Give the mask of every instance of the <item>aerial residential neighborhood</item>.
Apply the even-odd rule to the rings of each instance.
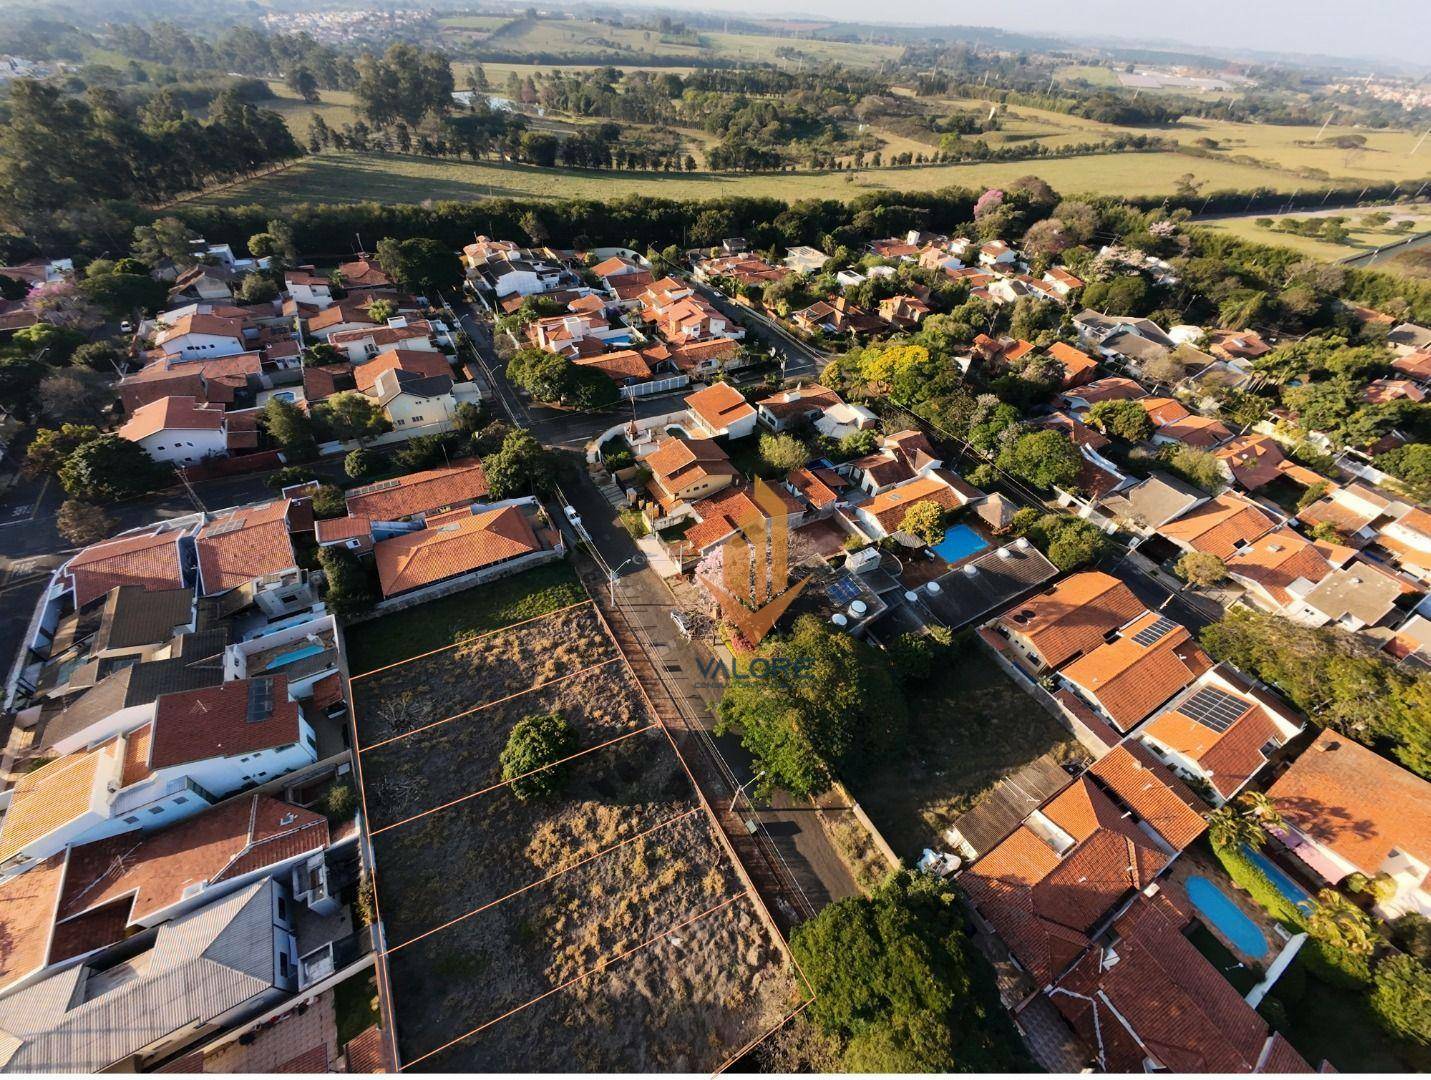
[[[382,10],[357,0],[301,12],[270,4],[22,0],[0,33],[0,1071],[12,1073],[1394,1073],[1431,1071],[1431,161],[1422,11],[1398,3],[1311,19],[1291,4],[1179,14],[1149,4],[1118,19],[1043,4],[952,19],[905,5],[875,15],[836,0],[823,12],[490,3]]]

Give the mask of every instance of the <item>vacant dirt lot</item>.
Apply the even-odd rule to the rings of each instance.
[[[801,998],[777,944],[761,921],[665,733],[653,723],[640,692],[588,606],[494,633],[353,683],[362,744],[392,739],[361,754],[402,1056],[423,1071],[711,1071],[768,1029]],[[499,755],[514,723],[527,715],[557,711],[577,730],[579,748],[597,748],[564,764],[560,792],[523,802],[500,779]],[[466,710],[467,715],[397,738],[393,736]],[[512,1015],[464,1039],[474,1029],[511,1011]],[[414,723],[414,701],[429,710]]]
[[[492,701],[556,680],[591,665],[618,657],[617,649],[603,631],[593,605],[585,604],[503,630],[475,636],[464,643],[357,678],[352,682],[361,745],[367,746],[455,715],[478,704]]]

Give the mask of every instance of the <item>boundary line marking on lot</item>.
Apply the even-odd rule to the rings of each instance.
[[[494,700],[477,705],[445,718],[428,723],[410,731],[358,747],[359,754],[373,750],[424,732],[455,720],[463,718],[514,699],[577,677],[621,660],[619,655],[537,684]]]
[[[505,895],[481,905],[385,950],[385,955],[389,956],[399,950],[424,939],[534,888],[547,883],[564,874],[588,864],[653,833],[699,813],[702,808],[698,805],[579,860],[567,866],[561,867],[546,876],[519,887]]]
[[[713,1071],[712,1076],[719,1076],[728,1068],[742,1057],[781,1029],[800,1013],[809,1007],[816,999],[812,996],[806,1000],[763,1034],[750,1041]]]
[[[696,915],[670,926],[642,942],[602,961],[532,999],[505,1012],[450,1040],[446,1043],[411,1060],[400,1067],[404,1071],[557,993],[613,965],[669,936],[710,916],[749,895],[747,890],[738,893]]]
[[[483,788],[466,794],[393,823],[370,829],[370,836],[376,836],[387,831],[517,782],[521,780],[654,729],[659,726],[653,722],[644,727],[622,734],[598,744],[581,750],[568,756]]]
[[[350,675],[348,680],[350,684],[364,678],[443,652],[466,646],[491,636],[511,630],[594,602],[588,599],[521,620],[438,648],[355,675]]]

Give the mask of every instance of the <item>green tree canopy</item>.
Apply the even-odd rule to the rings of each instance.
[[[1082,464],[1081,456],[1070,440],[1061,432],[1049,429],[1021,434],[999,454],[998,463],[1000,468],[1043,490],[1072,487],[1080,475]]]
[[[70,497],[89,503],[107,503],[148,493],[166,482],[170,477],[169,470],[153,460],[142,446],[114,435],[103,435],[82,443],[67,456],[59,467],[58,474],[62,487]]]
[[[346,617],[370,609],[374,601],[368,573],[353,552],[341,545],[321,546],[318,551],[318,561],[324,575],[325,587],[324,601],[335,614]]]
[[[293,403],[274,396],[266,403],[261,419],[262,424],[270,440],[282,451],[289,462],[307,461],[317,456],[317,446],[309,417]]]
[[[555,480],[555,460],[526,429],[516,429],[507,433],[499,450],[482,459],[492,496],[499,499],[548,490]]]
[[[767,673],[760,678],[728,681],[717,709],[719,731],[739,731],[743,745],[754,755],[757,768],[765,771],[761,789],[780,787],[798,795],[814,795],[827,789],[835,775],[847,776],[884,757],[903,743],[907,721],[904,698],[883,655],[867,644],[828,628],[820,619],[809,615],[798,618],[788,636],[767,639],[756,653]]]
[[[869,897],[845,898],[829,905],[794,931],[791,949],[815,992],[808,1014],[816,1027],[842,1040],[844,1070],[883,1072],[1023,1071],[1031,1068],[1018,1037],[1000,1006],[991,969],[967,940],[957,900],[947,884],[903,869],[892,876]]]
[[[579,745],[577,732],[558,711],[527,716],[515,724],[499,757],[502,778],[509,782],[513,794],[523,801],[560,791],[565,779],[562,767],[553,765],[576,752]]]
[[[1146,409],[1135,400],[1107,400],[1096,403],[1089,411],[1089,421],[1102,432],[1132,442],[1141,442],[1152,434],[1152,424]]]

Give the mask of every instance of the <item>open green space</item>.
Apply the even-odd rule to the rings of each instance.
[[[1063,759],[1079,752],[1071,734],[1012,681],[980,646],[971,642],[947,662],[940,664],[927,682],[908,689],[908,712],[913,719],[908,751],[851,785],[853,793],[895,852],[905,858],[917,858],[922,848],[945,846],[939,836],[956,816],[968,810],[977,798],[1007,773],[1050,751]]]
[[[552,199],[611,199],[628,195],[682,199],[707,199],[734,196],[769,197],[793,201],[804,198],[848,199],[872,191],[924,191],[950,186],[996,186],[1033,172],[1062,192],[1141,196],[1172,195],[1179,178],[1188,173],[1206,185],[1206,190],[1268,188],[1291,191],[1306,183],[1287,173],[1166,153],[1121,153],[1035,161],[926,166],[847,173],[726,174],[610,172],[435,159],[395,154],[340,151],[310,156],[281,171],[193,199],[202,206],[259,204],[277,211],[305,203],[468,201],[489,197]]]
[[[336,1015],[338,1043],[342,1046],[368,1028],[380,1022],[379,1003],[373,971],[367,970],[353,976],[338,984],[334,989],[334,1006]]]
[[[564,561],[549,564],[348,628],[345,635],[350,674],[357,675],[455,643],[465,637],[498,629],[587,599],[570,565]]]
[[[1344,225],[1349,235],[1346,243],[1336,243],[1319,237],[1305,236],[1257,223],[1268,218],[1274,221],[1293,219],[1300,221],[1325,216],[1304,211],[1281,215],[1255,214],[1206,220],[1199,223],[1250,242],[1280,246],[1326,261],[1335,261],[1406,238],[1407,233],[1393,231],[1389,225],[1369,226],[1361,223],[1367,215],[1380,212],[1391,215],[1391,223],[1406,220],[1415,222],[1410,235],[1431,231],[1431,205],[1424,203],[1357,208],[1335,211],[1335,215],[1346,219]],[[1378,258],[1378,268],[1385,269],[1381,264]]]

